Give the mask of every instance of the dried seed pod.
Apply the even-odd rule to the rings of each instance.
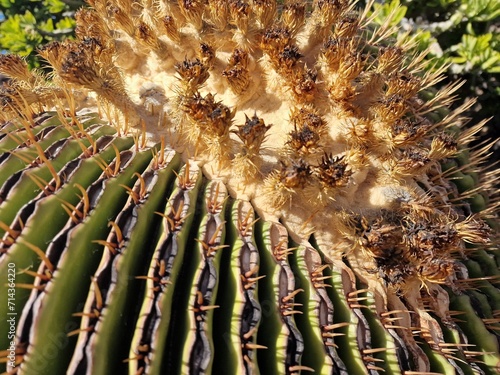
[[[210,136],[214,134],[220,137],[227,136],[229,132],[229,128],[231,127],[234,114],[229,108],[220,102],[215,103],[212,111],[208,114],[207,121],[208,129],[210,132]]]
[[[401,96],[396,94],[384,98],[376,103],[372,108],[373,111],[381,121],[388,123],[393,123],[402,118],[409,109],[405,102],[404,98]]]
[[[398,28],[389,26],[400,11],[395,7],[381,28],[369,24],[378,13],[354,8],[361,2],[342,0],[179,0],[175,1],[88,0],[95,10],[78,12],[77,42],[54,43],[41,50],[54,69],[50,82],[40,74],[29,75],[23,61],[0,56],[0,68],[12,74],[0,88],[0,158],[0,279],[6,280],[9,264],[17,264],[16,282],[27,287],[18,301],[21,318],[15,337],[16,364],[22,372],[35,372],[41,362],[45,373],[217,373],[297,373],[308,370],[318,373],[497,373],[499,360],[496,279],[499,273],[491,240],[498,199],[484,212],[498,175],[475,166],[486,161],[487,146],[465,158],[467,144],[474,139],[482,124],[462,132],[468,103],[448,113],[457,85],[437,92],[427,89],[438,81],[438,74],[425,72],[423,55],[408,56],[412,43],[401,34],[396,43],[389,35]],[[66,337],[75,319],[82,320],[70,365],[71,346],[52,348],[49,362],[43,344],[46,337]],[[240,200],[257,214],[240,216],[223,205],[225,187],[231,195],[226,204]],[[6,334],[0,333],[0,372],[16,372],[6,364]],[[465,313],[463,327],[453,320],[454,310]],[[86,297],[83,315],[72,315]],[[99,269],[90,282],[89,273],[100,263]],[[259,227],[251,230],[258,213]],[[255,350],[268,346],[261,356]]]
[[[122,30],[127,34],[132,37],[134,37],[136,26],[132,18],[130,18],[130,14],[125,11],[121,8],[117,6],[111,6],[108,10],[110,17],[114,22],[113,22],[115,26]]]
[[[276,1],[270,0],[253,0],[253,5],[252,10],[256,15],[258,21],[259,27],[263,29],[267,28],[271,24],[274,19],[276,15]]]
[[[188,93],[196,91],[209,77],[208,67],[204,64],[198,59],[193,60],[185,60],[182,62],[175,64],[175,69],[181,78],[182,83]]]
[[[283,51],[286,46],[290,44],[292,38],[289,30],[283,27],[276,26],[265,30],[262,36],[260,45],[263,51],[267,53],[272,59],[277,57],[279,53]]]
[[[225,77],[230,87],[235,94],[240,94],[244,92],[248,86],[250,82],[250,78],[247,69],[241,66],[236,66],[234,67],[229,67],[225,69],[222,73],[223,77]]]
[[[384,47],[379,49],[379,54],[377,59],[378,63],[377,71],[381,73],[389,75],[394,72],[399,71],[402,64],[404,55],[402,49],[399,47],[393,46],[388,47]]]
[[[173,16],[167,15],[162,18],[162,23],[165,31],[168,38],[175,42],[180,42],[180,35],[178,27],[176,23],[176,21]]]
[[[298,47],[294,45],[287,45],[277,54],[276,67],[279,71],[286,73],[290,72],[291,70],[302,56],[299,52]]]
[[[395,146],[400,146],[409,143],[414,143],[421,139],[429,130],[431,127],[431,123],[425,119],[409,118],[403,118],[395,121],[392,125],[391,134],[392,134],[391,141]]]
[[[429,154],[429,158],[436,160],[439,160],[455,156],[458,152],[458,146],[457,141],[454,137],[446,133],[442,132],[437,134],[437,136],[433,138],[430,149]]]
[[[286,164],[282,163],[280,173],[280,179],[283,184],[286,188],[304,188],[310,181],[310,177],[312,173],[311,167],[303,158],[298,160],[292,160],[290,165],[287,166]]]
[[[342,0],[318,0],[315,5],[316,5],[312,16],[315,21],[323,28],[327,28],[333,24],[338,18],[348,7],[348,1]]]
[[[235,25],[241,32],[246,33],[248,28],[248,24],[250,12],[250,7],[248,3],[242,0],[229,0],[228,4],[229,12],[231,23]]]
[[[289,140],[287,143],[292,149],[300,154],[305,155],[313,152],[317,149],[319,145],[320,137],[318,133],[315,129],[305,125],[299,128],[295,124],[294,130],[289,133]]]
[[[409,252],[415,257],[419,257],[431,255],[448,256],[459,248],[460,244],[460,239],[457,231],[452,223],[442,222],[430,223],[425,221],[420,218],[416,218],[412,216],[407,216],[404,220],[405,242],[409,248]]]
[[[236,48],[232,53],[230,58],[229,61],[229,65],[233,67],[239,65],[245,68],[249,67],[248,66],[248,61],[249,59],[248,52],[242,49],[238,48]]]
[[[428,152],[422,149],[415,147],[407,147],[403,152],[400,158],[396,162],[396,168],[397,172],[404,175],[409,174],[418,173],[416,172],[429,167],[431,160],[428,155]]]
[[[293,109],[290,116],[290,121],[296,125],[301,126],[306,126],[310,128],[315,129],[321,135],[324,130],[325,130],[326,124],[325,120],[323,119],[313,107],[304,106],[299,109]]]
[[[245,147],[249,153],[254,153],[259,150],[261,145],[264,140],[266,133],[271,127],[271,125],[265,125],[264,121],[255,114],[250,118],[245,115],[246,120],[244,125],[237,125],[238,130],[233,132],[242,140]]]
[[[105,40],[109,38],[109,30],[107,26],[97,12],[93,10],[81,8],[75,13],[75,17],[77,25],[75,32],[79,39],[90,38],[94,38],[101,39]]]
[[[151,27],[144,22],[140,22],[136,30],[136,34],[135,35],[137,40],[144,46],[154,51],[158,51],[160,48],[160,42]]]
[[[234,93],[239,94],[243,93],[247,88],[250,82],[250,75],[248,70],[246,67],[248,64],[248,53],[240,49],[235,49],[229,60],[229,65],[222,73],[223,77],[225,77],[230,87]]]
[[[399,95],[404,98],[408,99],[416,95],[421,88],[421,80],[408,72],[399,72],[389,75],[387,82],[387,86],[386,95],[388,96],[395,95]]]
[[[344,186],[348,183],[349,179],[353,172],[349,168],[349,166],[345,159],[345,156],[341,156],[335,157],[331,154],[325,154],[322,158],[320,163],[316,166],[313,169],[314,174],[323,185],[327,187],[334,188]]]
[[[379,265],[387,261],[386,265],[394,262],[389,258],[397,256],[401,257],[404,255],[404,251],[401,246],[403,234],[400,227],[391,223],[388,223],[381,220],[377,220],[372,222],[368,229],[363,234],[363,244],[364,248],[371,252],[374,257],[378,259]]]
[[[124,82],[119,70],[113,63],[112,58],[113,50],[107,48],[101,44],[99,40],[88,38],[78,43],[73,42],[57,43],[47,46],[42,50],[41,55],[51,62],[57,60],[53,66],[60,77],[69,83],[79,85],[94,91],[100,96],[114,105],[124,114],[130,119],[133,126],[138,126],[142,111],[129,97],[126,92]]]
[[[201,43],[198,50],[198,56],[201,61],[203,65],[207,66],[210,70],[212,68],[215,60],[215,52],[214,50],[209,44],[205,43]]]
[[[27,63],[19,56],[8,54],[2,54],[0,57],[0,73],[6,75],[7,77],[28,83],[34,83],[36,77],[29,71]]]
[[[300,71],[294,70],[291,80],[292,92],[294,95],[295,100],[299,103],[306,103],[311,102],[314,100],[316,92],[316,85],[317,73],[314,69],[309,69],[306,67],[304,71]]]
[[[214,25],[216,30],[223,31],[226,27],[228,19],[228,2],[225,0],[208,0],[208,9],[210,16],[211,21]]]
[[[456,279],[455,275],[457,271],[457,266],[456,262],[450,259],[432,258],[430,259],[426,259],[419,264],[416,268],[419,278],[425,281],[429,281],[435,283],[441,283],[452,282]]]
[[[339,37],[330,37],[323,45],[321,52],[321,58],[329,70],[337,72],[340,70],[340,66],[342,62],[356,50],[356,44],[355,40],[351,38]]]
[[[189,139],[193,139],[199,142],[201,137],[206,143],[210,143],[212,147],[211,151],[219,153],[226,144],[220,139],[227,139],[229,134],[229,128],[231,127],[234,114],[230,109],[221,102],[216,102],[213,95],[209,93],[204,98],[200,93],[196,92],[191,96],[182,98],[180,108],[183,112],[187,114],[191,125],[194,125],[194,129],[189,127],[185,130]],[[214,138],[218,143],[213,142]]]
[[[300,1],[293,1],[293,2],[285,4],[281,16],[281,20],[284,26],[290,31],[292,35],[296,35],[304,25],[305,17],[306,10],[305,9],[306,4]]]
[[[358,13],[354,12],[349,12],[342,17],[339,21],[335,23],[335,27],[334,32],[335,36],[339,38],[353,38],[357,33],[359,29],[360,18]]]
[[[187,96],[182,98],[180,108],[192,119],[196,121],[201,120],[207,117],[209,113],[213,110],[214,103],[213,96],[210,94],[203,98],[199,92],[195,92],[192,96]]]
[[[203,1],[199,0],[178,0],[179,7],[182,14],[185,18],[187,22],[191,24],[198,30],[202,29],[203,22],[202,17],[204,9],[204,5]]]

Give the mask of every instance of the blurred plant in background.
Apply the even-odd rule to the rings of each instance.
[[[458,92],[457,105],[467,98],[478,97],[477,102],[468,114],[472,119],[471,123],[478,123],[481,119],[492,117],[481,135],[481,141],[488,138],[495,139],[500,137],[500,116],[498,108],[500,101],[500,0],[392,0],[390,1],[377,1],[373,6],[381,11],[375,22],[383,25],[387,14],[393,11],[398,11],[397,21],[401,27],[398,37],[405,37],[408,32],[418,43],[417,48],[423,50],[430,47],[429,69],[437,69],[444,64],[449,65],[446,78],[439,85],[445,85],[454,80],[467,80]],[[41,66],[35,55],[36,50],[40,45],[53,41],[73,36],[75,23],[73,17],[76,10],[85,4],[85,1],[73,0],[0,0],[0,39],[0,50],[16,53],[26,57],[31,67]],[[500,143],[495,146],[495,158],[500,161]]]
[[[14,53],[25,57],[31,67],[39,67],[40,61],[36,56],[36,49],[42,45],[55,40],[60,40],[73,36],[75,24],[74,17],[76,10],[83,6],[86,2],[77,0],[0,0],[0,48],[3,53],[8,52]]]

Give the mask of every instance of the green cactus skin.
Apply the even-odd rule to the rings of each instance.
[[[39,53],[55,69],[50,77],[29,69],[21,58],[11,55],[0,56],[0,72],[11,79],[0,89],[0,283],[5,283],[12,263],[16,267],[15,294],[16,328],[12,346],[7,325],[0,324],[0,372],[11,374],[301,374],[497,374],[500,370],[500,268],[496,239],[498,198],[491,190],[499,173],[485,170],[488,148],[466,148],[482,124],[466,129],[461,114],[471,103],[452,111],[448,110],[456,85],[437,92],[432,87],[439,75],[426,73],[421,63],[423,55],[411,55],[411,41],[393,41],[394,28],[372,28],[367,12],[344,0],[292,1],[165,1],[91,0],[91,8],[77,12],[77,40],[44,46]],[[10,316],[8,292],[0,292],[0,316]],[[10,361],[11,346],[15,349],[14,367]]]

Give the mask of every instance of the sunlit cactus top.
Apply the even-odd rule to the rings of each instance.
[[[206,176],[223,180],[233,197],[251,200],[262,219],[281,220],[298,243],[312,234],[330,260],[345,257],[368,285],[384,285],[400,293],[434,283],[444,283],[460,289],[468,273],[455,261],[467,253],[466,243],[489,245],[490,231],[484,220],[493,215],[494,207],[476,214],[465,201],[482,188],[489,188],[494,176],[485,173],[483,185],[462,195],[442,171],[442,164],[459,154],[474,137],[481,124],[466,130],[461,127],[466,121],[460,114],[471,105],[467,103],[454,112],[446,112],[457,85],[433,93],[428,89],[440,80],[439,73],[427,73],[422,66],[425,53],[413,53],[412,39],[393,40],[390,15],[386,25],[376,28],[370,25],[370,4],[363,11],[347,0],[290,1],[258,0],[251,1],[199,0],[165,1],[91,0],[91,8],[78,11],[77,41],[57,42],[41,48],[40,55],[54,68],[50,78],[29,70],[20,58],[9,55],[1,57],[0,70],[12,80],[2,88],[3,117],[10,118],[14,112],[25,116],[54,106],[74,116],[82,109],[96,108],[123,133],[136,133],[139,148],[161,141],[201,165]],[[484,149],[470,154],[471,166],[484,161]],[[471,169],[468,162],[462,169]]]

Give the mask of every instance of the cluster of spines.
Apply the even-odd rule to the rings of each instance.
[[[421,364],[412,356],[387,347],[377,347],[373,335],[369,334],[378,324],[374,318],[379,315],[383,318],[380,324],[388,330],[385,334],[390,342],[403,341],[413,352],[417,347],[410,337],[422,338],[434,354],[447,359],[450,368],[461,369],[456,361],[467,361],[475,370],[479,368],[481,355],[480,350],[475,350],[455,320],[460,320],[460,316],[453,312],[443,313],[443,308],[432,296],[446,292],[436,284],[459,272],[458,263],[446,262],[438,256],[457,251],[462,240],[478,242],[487,237],[487,230],[482,223],[473,220],[457,223],[453,226],[438,222],[439,218],[412,223],[404,223],[405,217],[396,217],[388,213],[383,221],[370,221],[366,218],[360,218],[356,228],[364,252],[371,252],[370,257],[382,260],[379,265],[388,274],[387,287],[392,291],[398,281],[395,269],[391,270],[392,264],[384,263],[389,257],[381,252],[384,246],[399,246],[402,241],[409,244],[409,253],[391,253],[392,259],[414,257],[424,260],[425,256],[437,256],[426,263],[427,270],[414,268],[434,282],[419,291],[417,287],[399,294],[401,300],[397,303],[396,294],[385,297],[390,300],[390,305],[385,305],[379,300],[385,298],[376,290],[360,288],[352,271],[342,262],[337,260],[329,266],[323,263],[319,252],[308,244],[297,249],[288,240],[288,233],[281,224],[271,224],[276,229],[259,229],[259,238],[270,237],[270,242],[259,246],[259,254],[269,258],[258,273],[253,267],[241,273],[242,288],[252,288],[259,284],[259,290],[263,295],[261,301],[268,303],[266,296],[273,295],[265,284],[266,278],[260,278],[265,274],[274,275],[271,284],[278,287],[275,307],[282,327],[286,327],[289,333],[277,335],[277,339],[287,343],[284,347],[289,356],[283,363],[291,373],[319,368],[317,363],[309,359],[312,352],[315,357],[322,357],[324,350],[330,358],[322,366],[332,366],[342,373],[362,369],[374,374],[391,365],[388,359],[394,355],[399,366],[417,371],[427,371],[431,368]],[[96,162],[97,170],[102,170],[102,177],[87,189],[77,188],[76,195],[80,201],[77,205],[65,201],[59,209],[68,213],[68,223],[54,239],[45,255],[43,247],[28,242],[27,230],[30,226],[30,217],[25,215],[24,222],[29,225],[16,228],[12,225],[9,232],[3,240],[5,255],[18,257],[23,252],[18,248],[20,243],[26,246],[41,259],[37,272],[26,271],[25,278],[35,277],[36,281],[29,288],[35,299],[48,297],[47,288],[63,275],[52,277],[57,272],[62,272],[66,266],[54,249],[63,249],[65,241],[71,234],[75,227],[84,226],[91,221],[95,223],[96,210],[101,210],[99,204],[107,185],[101,182],[115,179],[130,184],[127,177],[132,174],[128,167],[136,156],[132,139],[118,146],[122,151],[112,150],[113,137],[105,137],[92,144],[94,149],[82,154],[82,158],[103,153],[98,151],[107,149],[108,163]],[[130,195],[127,203],[109,224],[108,235],[93,242],[104,250],[103,259],[126,256],[127,251],[132,250],[130,242],[134,236],[131,232],[135,227],[129,224],[135,220],[129,208],[142,206],[149,198],[152,188],[164,185],[153,178],[154,172],[166,166],[170,158],[159,152],[150,164],[148,171],[140,174],[136,172],[137,180],[133,188],[124,188],[125,195]],[[105,335],[105,328],[95,329],[106,318],[105,309],[112,309],[111,300],[100,293],[109,287],[103,272],[93,282],[88,284],[89,292],[93,302],[83,312],[67,310],[70,315],[74,313],[77,318],[83,317],[83,326],[66,333],[77,334],[82,337],[81,341],[85,348],[85,337],[90,334]],[[266,361],[261,361],[259,352],[268,352],[269,340],[264,340],[258,330],[242,331],[240,339],[246,343],[241,355],[248,371]],[[153,258],[154,273],[150,276],[139,275],[138,280],[151,278],[151,288],[161,293],[170,288],[184,288],[182,283],[169,284],[160,280],[168,275],[166,261],[156,264]],[[200,241],[200,251],[208,257],[225,250],[224,243],[218,240],[222,227],[211,224],[211,230]],[[139,342],[137,346],[131,346],[128,360],[132,366],[149,361],[146,365],[150,366],[161,357],[149,357],[152,347]],[[175,232],[184,227],[185,213],[178,207],[174,207],[164,218],[166,232]],[[203,321],[207,312],[216,308],[213,302],[204,299],[200,293],[194,293],[192,308],[189,312]],[[478,299],[469,288],[476,287],[490,294],[495,287],[483,277],[476,280],[462,280],[459,292]],[[327,293],[330,285],[335,285],[337,298],[345,297],[348,315],[342,317],[335,315],[335,310],[328,307],[333,297]],[[207,194],[206,206],[213,212],[221,212],[225,200],[217,198],[220,185],[215,181]],[[187,167],[184,173],[178,173],[178,185],[181,190],[191,189],[195,185]],[[357,336],[357,341],[360,346],[359,363],[355,361],[357,351],[341,340],[344,336],[354,341],[352,330],[366,332],[363,336]],[[243,238],[254,223],[248,216],[234,223]],[[185,351],[193,357],[189,364],[191,369],[199,365],[194,349],[195,341],[187,341]],[[122,277],[129,278],[114,267],[109,259],[103,265],[112,276],[111,280],[118,280]],[[59,191],[39,188],[41,194],[33,203],[39,205]],[[318,345],[307,333],[320,329],[323,349],[317,352]],[[30,316],[33,304],[28,303],[24,314],[23,326],[30,327]],[[494,330],[498,322],[494,315],[486,313],[485,323]],[[398,323],[405,319],[401,316],[418,314],[411,325],[403,326]],[[452,332],[461,339],[456,342],[446,342],[445,332]],[[69,169],[73,165],[72,161],[58,173],[72,179]],[[25,357],[24,368],[29,369],[35,362],[35,358],[30,358],[31,353]],[[330,267],[334,269],[335,278],[342,278],[341,285],[331,283]],[[28,343],[36,345],[35,352],[40,349],[40,337],[33,336]],[[468,316],[476,328],[480,328],[481,320],[476,316]],[[141,153],[144,160],[151,160],[151,153],[147,151]],[[435,318],[423,312],[431,308],[439,318]],[[403,309],[384,310],[398,303],[402,305]],[[488,305],[476,300],[482,306],[475,306],[486,312]],[[284,273],[290,277],[286,283],[279,283]],[[61,293],[62,284],[57,292],[53,284],[50,288],[51,293]],[[299,316],[307,311],[308,321],[301,320]],[[50,132],[41,132],[40,139],[50,136]],[[24,351],[19,350],[18,360],[22,362]],[[75,128],[83,131],[83,124],[74,124]],[[197,324],[196,333],[206,328]],[[27,142],[21,142],[21,149],[29,146]],[[300,280],[311,288],[308,293]],[[228,293],[222,285],[219,294]],[[181,201],[176,197],[172,197],[172,203]],[[116,336],[106,334],[106,341]],[[411,298],[418,291],[418,300]],[[216,319],[228,319],[224,314]],[[438,321],[443,321],[443,327],[439,328]],[[300,269],[302,262],[306,265],[306,269]],[[466,301],[460,300],[461,305],[467,306]],[[258,304],[252,303],[253,308],[259,309]],[[279,359],[285,352],[275,354]],[[8,199],[20,198],[12,194]],[[52,181],[46,181],[45,185],[50,186]],[[314,298],[304,298],[305,293]],[[408,332],[409,327],[413,327],[414,332]],[[475,252],[469,252],[471,256],[476,257]],[[453,274],[449,274],[449,268],[453,269]],[[129,348],[119,349],[122,353]],[[217,367],[222,363],[218,358]],[[75,362],[79,355],[75,352]],[[492,307],[497,302],[491,301]],[[264,329],[263,335],[268,336]]]

